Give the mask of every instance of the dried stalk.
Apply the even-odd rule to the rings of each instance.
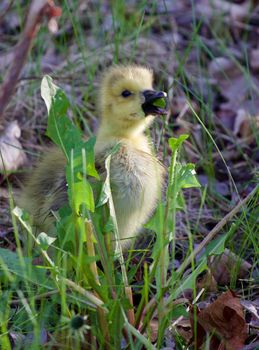
[[[58,7],[55,7],[53,0],[34,0],[31,5],[28,14],[24,31],[20,40],[16,46],[14,50],[13,57],[9,70],[7,72],[2,85],[0,89],[0,119],[3,118],[3,114],[5,109],[9,102],[15,90],[20,74],[25,63],[33,41],[39,29],[40,25],[46,16],[49,20],[54,17],[60,16],[62,10]]]

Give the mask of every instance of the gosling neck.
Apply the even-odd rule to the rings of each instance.
[[[118,139],[116,140],[125,139],[133,139],[139,137],[144,136],[144,131],[150,126],[154,119],[151,115],[144,118],[134,122],[131,120],[119,120],[115,123],[110,122],[109,118],[102,118],[97,135],[97,137],[100,137],[104,139]]]
[[[141,120],[133,126],[129,127],[129,125],[118,124],[114,125],[109,123],[109,120],[104,119],[102,120],[98,130],[97,135],[96,149],[99,150],[113,145],[119,142],[124,142],[133,145],[134,147],[144,151],[149,152],[148,140],[144,132],[152,122],[154,118],[153,116],[149,116],[142,120]]]

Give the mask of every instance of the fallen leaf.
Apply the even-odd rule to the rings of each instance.
[[[217,300],[201,311],[197,315],[197,338],[200,346],[206,339],[205,333],[212,335],[216,333],[221,340],[220,345],[216,347],[214,345],[209,349],[217,350],[221,349],[230,350],[238,350],[243,348],[246,339],[248,335],[246,322],[244,316],[243,306],[240,304],[240,300],[232,291],[228,290],[228,291],[219,296]]]
[[[5,129],[0,137],[0,172],[6,172],[4,171],[11,172],[17,170],[20,166],[24,165],[27,159],[26,155],[19,140],[21,133],[21,131],[17,121],[13,121],[13,122],[9,124],[7,128]]]

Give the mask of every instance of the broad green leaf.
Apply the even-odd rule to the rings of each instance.
[[[166,103],[166,98],[161,98],[157,99],[151,104],[157,107],[164,108],[162,109],[166,108],[167,102]]]
[[[75,147],[78,143],[82,142],[81,139],[82,135],[79,129],[75,127],[66,114],[69,106],[69,102],[63,90],[54,84],[51,77],[45,76],[42,81],[41,88],[41,94],[46,104],[48,111],[49,116],[48,119],[47,134],[52,140],[56,144],[61,147],[66,156],[68,155],[70,150]]]
[[[94,212],[95,207],[94,202],[94,198],[92,189],[90,184],[88,180],[84,179],[79,181],[77,180],[71,184],[71,188],[70,185],[68,189],[68,194],[71,206],[72,206],[78,215],[82,214],[82,205],[85,205],[86,209],[90,210],[90,211]]]
[[[95,168],[94,157],[94,149],[95,139],[90,139],[88,141],[72,150],[71,149],[69,160],[66,169],[66,177],[68,185],[68,192],[69,202],[71,206],[78,214],[83,212],[79,209],[83,206],[88,210],[93,212],[95,209],[94,197],[92,188],[86,176],[89,175],[99,178],[99,176]]]
[[[55,144],[61,147],[67,158],[70,151],[73,148],[80,142],[81,136],[81,132],[73,126],[72,122],[64,115],[63,115],[53,117],[49,116],[48,122],[47,133],[46,133],[52,140]]]
[[[169,145],[172,151],[176,151],[180,148],[182,144],[189,136],[190,135],[184,134],[181,135],[177,138],[172,138],[174,137],[169,138]]]
[[[78,173],[82,172],[83,174],[85,171],[85,174],[96,178],[99,179],[99,175],[98,174],[95,167],[95,162],[94,147],[96,139],[94,136],[87,141],[83,143],[79,142],[77,146],[73,149],[73,160],[70,159],[70,163],[72,160],[74,171],[74,173]],[[70,153],[70,158],[71,156],[71,151]]]
[[[48,113],[54,112],[58,114],[62,114],[62,115],[66,113],[69,106],[69,102],[64,93],[63,90],[54,84],[52,78],[47,75],[43,77],[41,85],[41,95],[44,100],[47,107]]]

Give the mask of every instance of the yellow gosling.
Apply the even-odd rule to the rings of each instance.
[[[154,91],[152,85],[153,75],[151,70],[140,66],[113,66],[104,74],[99,93],[98,106],[101,119],[95,147],[95,156],[97,168],[104,169],[104,161],[106,156],[116,144],[120,144],[118,152],[112,156],[110,172],[111,172],[111,187],[121,243],[125,247],[132,237],[136,236],[142,226],[153,212],[160,197],[163,178],[164,168],[153,153],[152,146],[144,132],[152,123],[156,115],[165,114],[165,108],[158,107],[154,102],[166,96],[164,92]],[[52,213],[64,205],[67,201],[65,171],[66,159],[59,149],[52,147],[47,152],[31,176],[20,200],[20,205],[32,215],[34,224],[47,233],[53,229],[54,217]]]

